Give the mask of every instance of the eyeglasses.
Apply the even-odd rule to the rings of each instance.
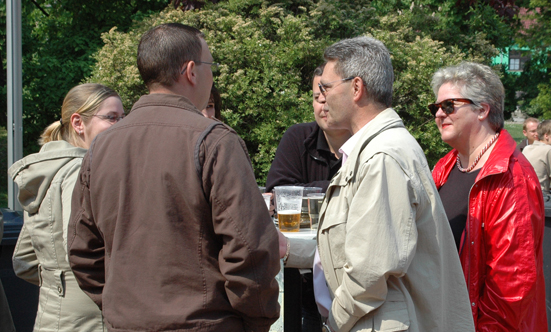
[[[341,84],[347,81],[349,81],[355,78],[355,76],[350,76],[350,77],[338,80],[323,84],[322,82],[318,83],[318,86],[322,95],[325,97],[328,91],[328,89],[332,88],[331,84],[337,82],[341,82]],[[339,84],[335,85],[336,86]]]
[[[441,109],[448,115],[454,112],[455,106],[455,102],[462,102],[468,104],[474,104],[473,100],[462,98],[450,98],[452,99],[447,99],[442,101],[439,103],[435,103],[428,105],[428,109],[435,118],[438,110]]]
[[[195,63],[202,64],[210,65],[213,72],[216,72],[218,69],[220,65],[220,63],[212,62],[194,61]],[[187,66],[181,71],[181,75],[183,75],[187,68]]]
[[[212,68],[212,70],[218,69],[220,65],[220,63],[212,62],[208,62],[196,61],[196,63],[202,64],[206,64],[211,66]]]
[[[112,124],[114,124],[123,119],[126,115],[124,113],[122,116],[118,117],[119,116],[109,115],[92,115],[106,121],[107,121],[111,123]]]

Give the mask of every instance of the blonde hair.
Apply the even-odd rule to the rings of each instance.
[[[75,146],[80,146],[81,139],[71,124],[71,116],[75,113],[80,114],[84,123],[87,123],[97,111],[103,101],[110,97],[116,97],[120,98],[118,94],[113,90],[103,85],[95,83],[86,83],[74,87],[69,91],[64,99],[61,110],[61,119],[49,125],[41,135],[39,142],[40,146],[52,141],[64,140]]]

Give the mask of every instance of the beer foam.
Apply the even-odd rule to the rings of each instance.
[[[299,210],[282,210],[284,211],[279,211],[277,212],[278,214],[287,215],[301,214],[301,211]]]

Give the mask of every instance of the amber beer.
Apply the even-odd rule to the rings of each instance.
[[[299,232],[300,227],[301,211],[286,210],[282,211],[278,211],[278,221],[280,230],[286,232]]]

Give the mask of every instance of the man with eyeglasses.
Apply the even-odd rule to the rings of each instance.
[[[325,63],[314,70],[312,81],[312,103],[315,122],[295,124],[286,131],[280,142],[267,177],[266,190],[270,193],[274,187],[284,185],[294,185],[308,187],[320,187],[325,193],[331,179],[341,167],[341,154],[338,150],[345,141],[351,136],[347,130],[335,130],[327,125],[327,116],[323,110],[324,104],[319,100],[320,96],[319,83]],[[288,238],[282,236],[280,245],[285,247],[289,244],[289,254],[284,261],[285,269],[284,273],[285,285],[284,328],[291,330],[302,330],[302,332],[320,332],[321,322],[314,298],[312,279],[312,266],[315,247],[315,240]]]
[[[278,287],[275,279],[280,267],[278,237],[257,186],[244,143],[233,130],[217,121],[204,117],[200,111],[207,105],[213,82],[212,66],[216,66],[203,35],[199,30],[181,24],[171,23],[154,27],[142,36],[138,49],[138,69],[150,93],[140,98],[124,121],[113,125],[109,132],[94,140],[84,160],[74,192],[68,242],[69,261],[80,286],[102,310],[109,331],[267,331],[279,316]]]
[[[328,124],[335,128],[346,129],[353,135],[341,148],[344,164],[330,182],[320,214],[318,245],[314,265],[314,286],[320,311],[326,318],[322,331],[469,331],[474,330],[466,286],[448,222],[422,150],[391,106],[394,75],[389,52],[380,41],[366,36],[341,41],[327,48],[323,56],[327,62],[319,86]]]

